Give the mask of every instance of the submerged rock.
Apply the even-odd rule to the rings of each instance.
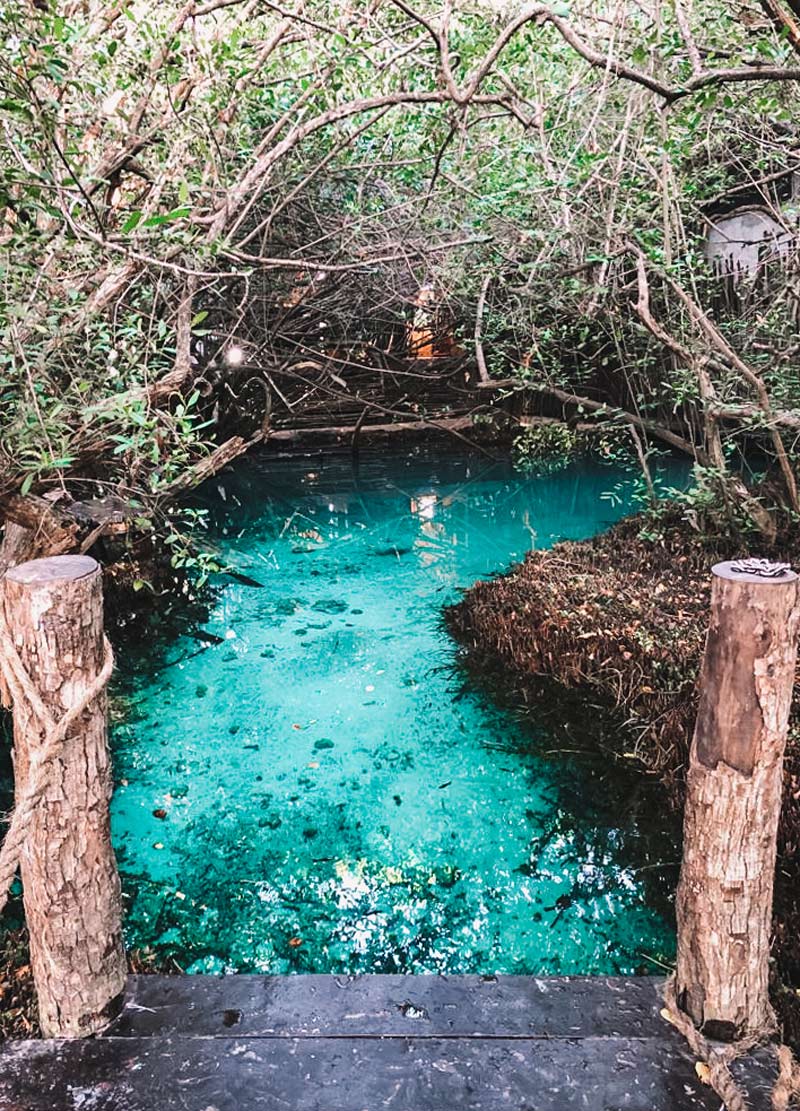
[[[208,955],[195,961],[185,969],[187,975],[203,974],[214,975],[222,975],[226,970],[226,964],[221,958]]]
[[[312,609],[317,612],[329,614],[338,614],[346,612],[349,608],[348,603],[338,599],[322,599],[313,604]]]

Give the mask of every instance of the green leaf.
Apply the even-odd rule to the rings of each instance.
[[[4,98],[0,100],[0,110],[4,110],[9,112],[13,112],[24,117],[29,122],[33,122],[33,115],[27,107],[22,101],[15,100],[11,98]]]
[[[35,478],[35,474],[31,472],[25,478],[21,487],[21,494],[24,496],[29,493],[33,485]]]
[[[123,234],[127,234],[136,228],[140,221],[143,213],[139,210],[134,210],[129,216],[122,226],[121,230]]]
[[[191,212],[190,206],[182,206],[167,213],[151,217],[144,221],[142,227],[153,227],[158,226],[184,218]]]

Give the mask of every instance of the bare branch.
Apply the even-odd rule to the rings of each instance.
[[[491,273],[486,275],[482,283],[476,310],[474,335],[476,359],[480,380],[485,383],[490,381],[482,340],[482,324],[488,290],[491,283],[492,277]]]
[[[702,74],[704,69],[700,53],[692,33],[689,18],[683,4],[682,0],[674,0],[676,17],[681,36],[686,46],[694,75]]]
[[[796,53],[800,54],[800,27],[797,22],[782,6],[779,0],[760,0],[761,7],[779,34],[785,34],[786,38]]]

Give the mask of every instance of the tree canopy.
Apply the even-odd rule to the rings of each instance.
[[[0,421],[0,497],[9,519],[29,520],[25,499],[64,487],[74,496],[104,488],[134,501],[145,514],[269,433],[272,404],[294,387],[359,397],[359,375],[382,373],[424,285],[435,288],[477,370],[474,406],[519,389],[615,433],[644,467],[658,444],[687,454],[698,467],[693,505],[771,536],[779,516],[799,511],[794,447],[800,420],[795,252],[800,1],[658,0],[511,5],[362,0],[281,4],[260,0],[8,1],[0,13],[3,148],[0,157]],[[722,273],[708,261],[707,233],[722,214],[757,207],[785,232],[747,273]]]

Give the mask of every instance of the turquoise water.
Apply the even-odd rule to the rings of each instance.
[[[531,547],[594,534],[627,510],[625,473],[583,462],[555,475],[528,479],[480,457],[398,456],[368,459],[355,471],[348,460],[254,461],[212,483],[206,497],[212,536],[228,562],[262,586],[220,578],[220,593],[205,630],[220,640],[208,645],[187,637],[135,661],[127,720],[116,729],[113,828],[127,899],[127,943],[172,956],[188,971],[626,973],[649,970],[672,950],[672,925],[655,881],[675,858],[674,845],[605,760],[572,755],[582,738],[565,744],[466,678],[441,620],[442,607],[476,579],[502,569]],[[603,497],[622,482],[623,502]]]

